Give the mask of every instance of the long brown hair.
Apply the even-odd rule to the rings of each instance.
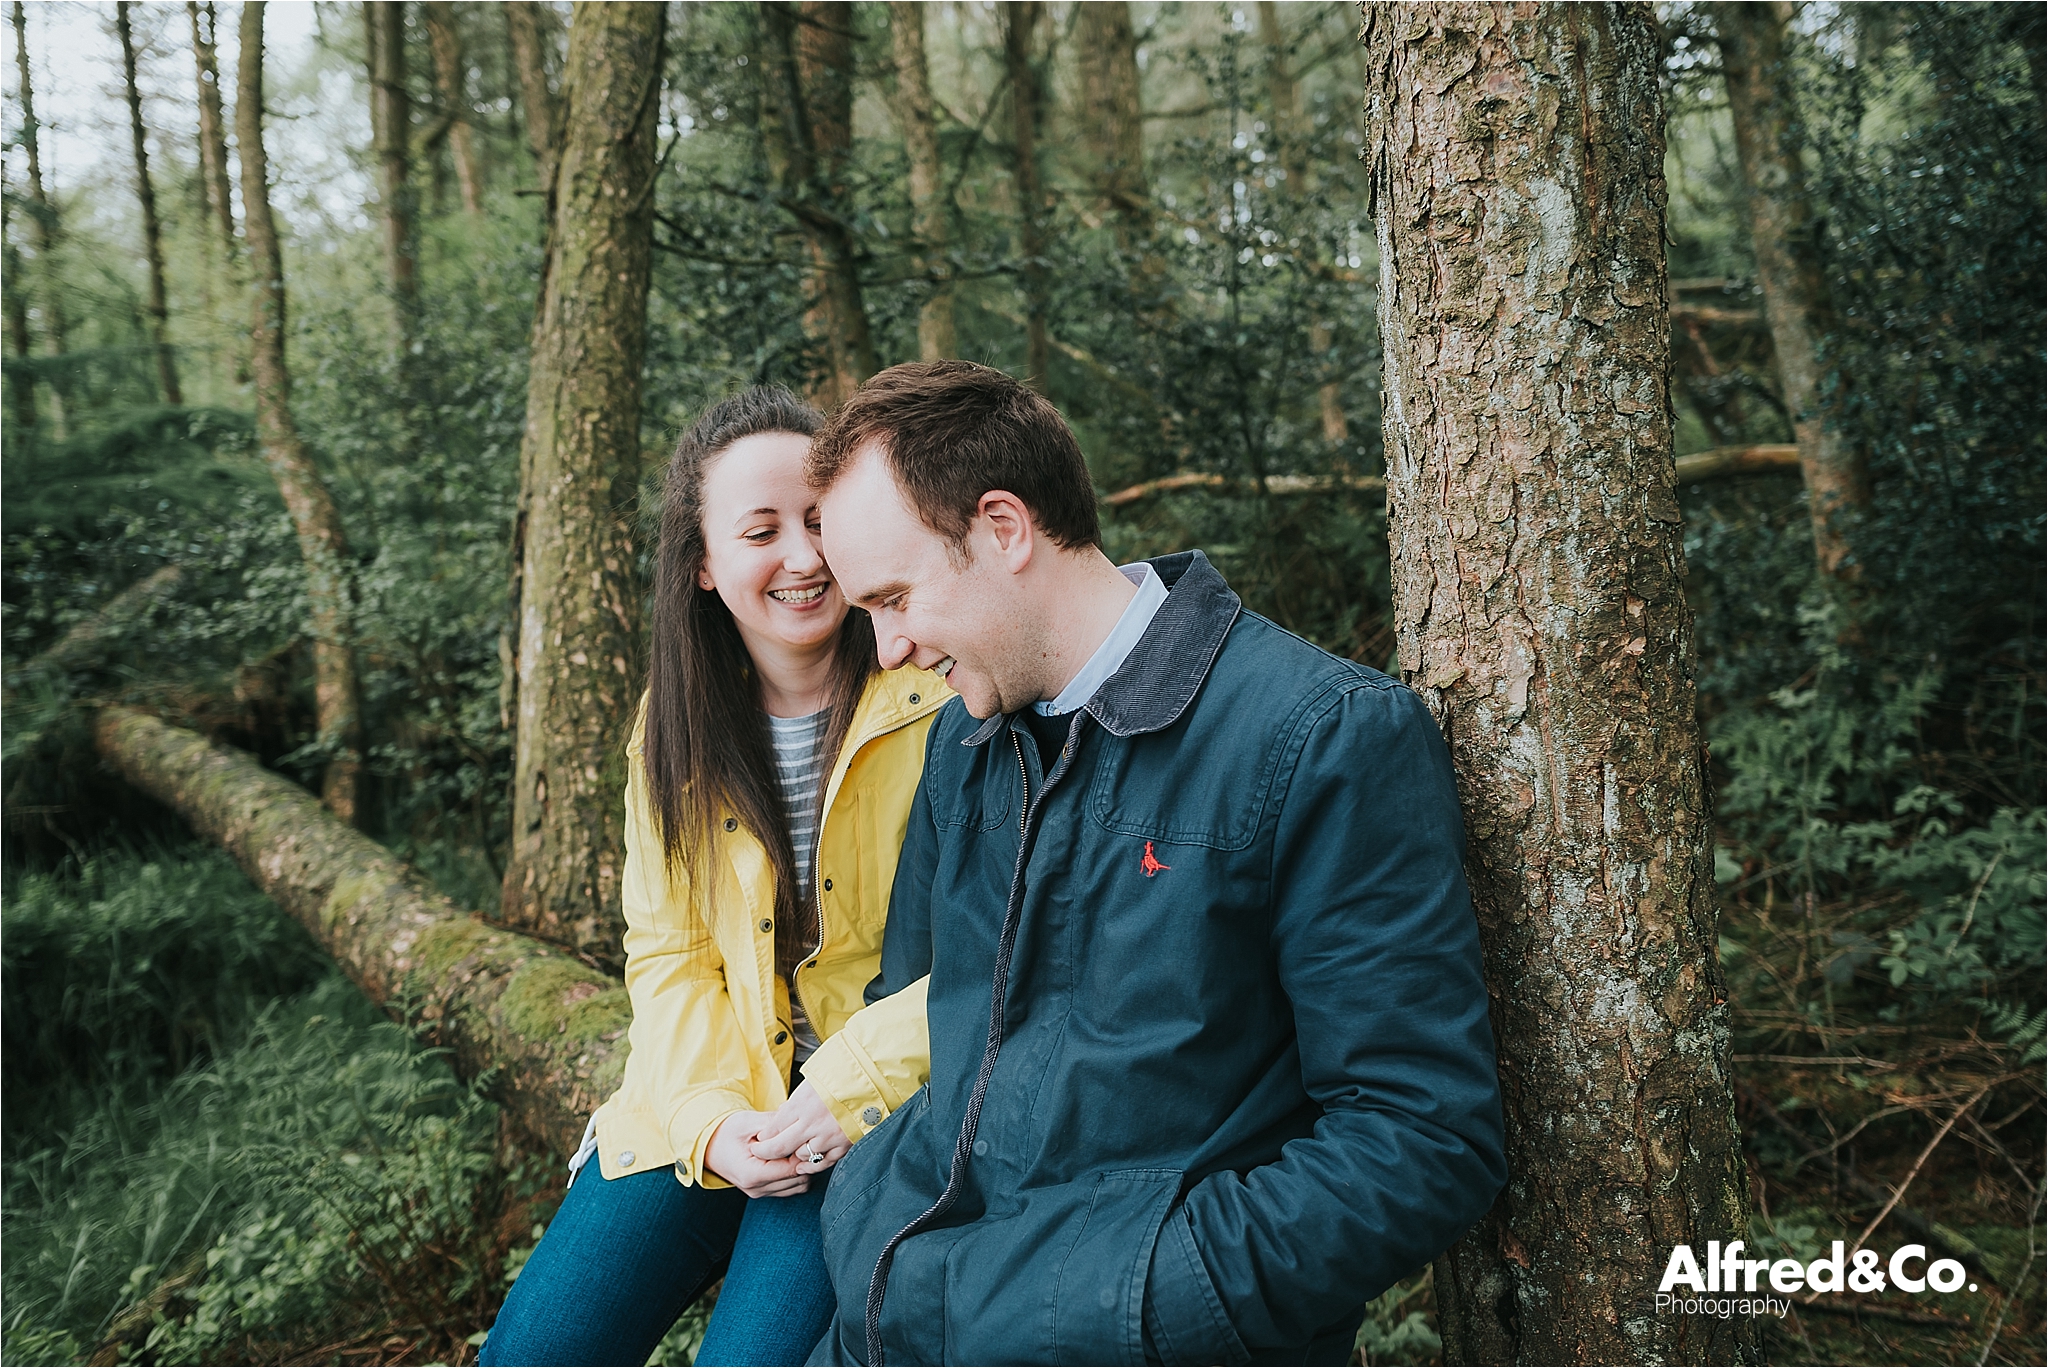
[[[776,964],[780,973],[791,972],[816,934],[816,905],[798,906],[795,863],[755,666],[729,610],[715,591],[700,588],[698,576],[707,551],[701,517],[706,464],[746,437],[775,432],[811,437],[824,423],[820,412],[778,385],[749,388],[710,407],[681,439],[667,467],[656,556],[648,707],[644,744],[651,803],[667,869],[684,871],[706,898],[715,876],[700,866],[711,850],[713,826],[728,813],[762,841],[775,873]],[[836,640],[821,786],[829,776],[865,687],[879,667],[871,619],[850,607]]]

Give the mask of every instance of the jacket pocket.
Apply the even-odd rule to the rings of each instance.
[[[1192,1226],[1184,1206],[1175,1208],[1166,1216],[1153,1247],[1144,1293],[1144,1323],[1162,1364],[1248,1364],[1250,1356],[1224,1311],[1193,1238]]]
[[[1142,1315],[1146,1278],[1160,1224],[1179,1193],[1180,1171],[1147,1169],[1108,1172],[1069,1184],[1021,1191],[1013,1214],[976,1220],[948,1253],[945,1304],[949,1356],[966,1363],[1142,1364]]]

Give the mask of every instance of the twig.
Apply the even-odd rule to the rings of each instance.
[[[1908,1173],[1879,1212],[1864,1229],[1851,1246],[1852,1250],[1860,1250],[1875,1228],[1889,1215],[1920,1172],[1926,1161],[1959,1120],[1979,1102],[1995,1084],[1986,1084],[1950,1116],[1923,1150]]]
[[[1871,1301],[1816,1301],[1805,1303],[1805,1309],[1846,1317],[1870,1316],[1913,1324],[1958,1327],[1968,1327],[1973,1323],[1967,1318],[1955,1318],[1929,1312],[1922,1312],[1892,1307],[1872,1302]]]
[[[1988,1362],[1988,1358],[1999,1337],[2013,1301],[2027,1281],[2037,1255],[2035,1233],[2042,1202],[2041,1195],[2038,1191],[2028,1218],[2029,1245],[2027,1258],[2013,1287],[2002,1296],[1998,1314],[1994,1320],[1990,1334],[1976,1362],[1980,1368]]]

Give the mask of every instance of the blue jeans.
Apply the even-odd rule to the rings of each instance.
[[[642,1365],[681,1315],[723,1270],[725,1279],[696,1364],[794,1364],[803,1363],[832,1320],[836,1302],[822,1260],[819,1212],[830,1174],[814,1178],[809,1192],[794,1197],[750,1199],[737,1190],[682,1186],[669,1168],[604,1180],[593,1158],[570,1188],[556,1216],[516,1280],[479,1354],[480,1365]]]

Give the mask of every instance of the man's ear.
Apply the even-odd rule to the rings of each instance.
[[[977,507],[978,517],[986,521],[998,560],[1012,573],[1019,573],[1030,564],[1036,542],[1036,530],[1030,511],[1018,496],[1003,490],[990,490],[982,496]]]

